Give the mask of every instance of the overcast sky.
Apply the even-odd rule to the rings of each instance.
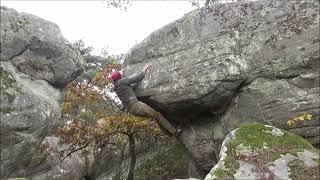
[[[114,8],[107,8],[105,2],[97,0],[93,1],[21,1],[1,0],[1,6],[5,6],[16,9],[19,12],[25,12],[36,15],[40,17],[56,23],[60,28],[62,33],[66,39],[72,42],[76,40],[83,39],[87,45],[95,47],[93,53],[98,55],[102,48],[107,48],[110,54],[126,53],[134,44],[140,42],[152,32],[173,21],[196,8],[191,6],[191,3],[186,0],[184,1],[131,1],[131,4],[126,11]]]

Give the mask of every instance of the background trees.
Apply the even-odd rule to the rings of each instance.
[[[106,3],[108,7],[113,7],[121,9],[126,10],[130,4],[130,0],[105,0]],[[194,6],[200,7],[204,6],[207,7],[210,5],[214,4],[214,3],[222,0],[187,0]]]
[[[216,2],[221,1],[219,0],[189,0],[193,6],[201,7],[202,6],[209,7],[207,6],[211,5]]]

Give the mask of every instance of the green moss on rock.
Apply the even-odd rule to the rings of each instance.
[[[136,168],[135,173],[135,179],[139,180],[142,179],[162,179],[183,178],[187,178],[188,170],[188,162],[186,150],[182,145],[176,144],[167,149],[168,148],[162,148],[149,158],[145,159],[145,161]]]
[[[10,107],[0,107],[0,112],[5,113],[11,113],[14,109]]]
[[[2,92],[10,88],[16,87],[16,82],[12,75],[12,74],[7,71],[2,67],[0,65],[0,75],[1,81],[0,88],[1,92]]]
[[[268,168],[268,165],[283,155],[287,154],[291,154],[298,157],[299,152],[303,152],[305,150],[314,150],[311,144],[301,137],[289,132],[282,130],[278,129],[274,127],[261,124],[251,124],[249,125],[245,125],[240,127],[234,131],[234,136],[226,142],[226,156],[221,160],[223,163],[218,162],[218,165],[210,174],[215,176],[210,176],[209,180],[215,177],[219,179],[234,179],[234,174],[236,174],[240,166],[239,161],[243,161],[251,164],[256,167],[256,172],[264,172],[261,174],[272,174]],[[258,177],[261,178],[267,178],[265,177]]]
[[[268,148],[276,146],[280,147],[286,147],[290,149],[311,149],[313,148],[311,144],[301,137],[289,132],[282,130],[284,134],[280,136],[275,136],[270,133],[274,129],[271,127],[269,127],[262,124],[255,124],[253,125],[247,125],[243,126],[236,131],[236,137],[233,143],[238,145],[242,143],[246,146],[250,147],[254,149],[259,149]]]
[[[223,169],[224,168],[219,168],[215,170],[214,175],[218,178],[214,178],[214,180],[221,179],[228,179],[232,180],[235,179],[233,175],[237,172],[234,170],[237,170],[239,167],[237,169],[234,169],[230,170],[229,168]]]
[[[228,150],[234,151],[231,153],[237,153],[235,151],[240,144],[242,144],[246,147],[250,147],[252,151],[273,149],[272,156],[272,160],[279,158],[281,154],[290,153],[296,155],[297,152],[301,152],[305,149],[313,149],[312,145],[307,141],[301,137],[287,131],[281,130],[284,134],[280,136],[275,136],[270,132],[274,129],[271,127],[269,127],[262,124],[253,124],[247,125],[241,127],[235,132],[236,138],[228,144]]]
[[[0,65],[0,76],[1,84],[0,82],[1,101],[0,112],[5,113],[9,113],[13,111],[14,110],[9,104],[13,102],[16,96],[16,95],[20,93],[20,89],[17,85],[16,81],[13,77],[13,75],[2,67]]]

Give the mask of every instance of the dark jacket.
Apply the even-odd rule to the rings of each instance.
[[[128,109],[132,103],[136,102],[138,101],[134,92],[132,88],[132,85],[139,82],[144,78],[145,74],[144,72],[140,72],[140,73],[131,78],[126,78],[120,79],[114,82],[114,90],[117,95],[122,102],[125,108]]]

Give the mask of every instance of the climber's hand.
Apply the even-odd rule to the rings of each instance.
[[[144,64],[143,71],[146,72],[151,66],[151,64],[149,63],[145,65]]]
[[[126,68],[127,67],[123,68],[123,69],[119,71],[121,75],[122,75],[124,71]]]

